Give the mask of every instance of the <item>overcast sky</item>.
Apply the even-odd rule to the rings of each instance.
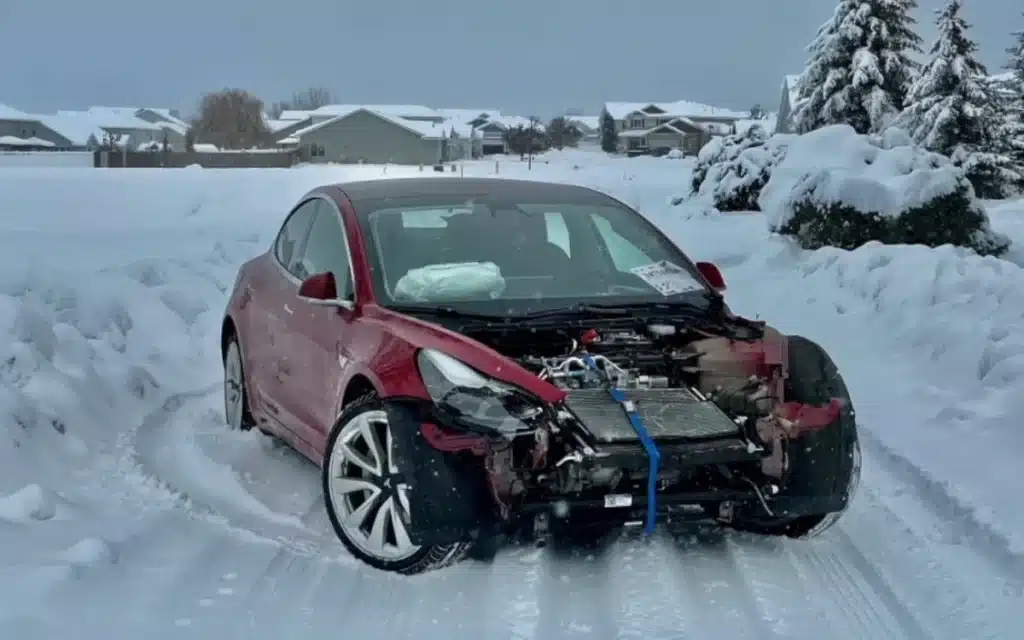
[[[0,102],[32,112],[92,106],[175,106],[190,114],[202,92],[228,86],[248,89],[269,102],[287,97],[293,90],[312,85],[328,86],[342,101],[356,103],[413,103],[439,107],[498,108],[513,114],[549,117],[570,106],[595,115],[604,101],[691,100],[744,109],[759,101],[774,111],[782,75],[801,71],[808,42],[836,5],[836,0],[493,0],[174,0],[165,3],[134,0],[0,0]],[[990,72],[1002,67],[1013,29],[1024,29],[1023,0],[967,0],[966,15]],[[920,0],[921,35],[929,40],[934,33],[933,12],[944,0]]]

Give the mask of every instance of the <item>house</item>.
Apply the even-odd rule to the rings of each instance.
[[[583,148],[599,148],[601,135],[600,120],[600,116],[591,116],[575,115],[566,117],[567,121],[575,126],[579,130],[582,135],[578,143],[578,147]]]
[[[0,136],[3,140],[0,145],[7,148],[61,150],[91,150],[99,145],[104,135],[103,131],[88,122],[60,116],[31,114],[0,104]]]
[[[382,110],[374,106],[347,108],[342,105],[331,105],[332,109],[324,107],[311,113],[314,124],[289,134],[289,142],[300,148],[303,158],[311,162],[422,164],[431,165],[455,159],[461,145],[450,146],[453,130],[440,114],[392,107]],[[403,112],[418,115],[420,119],[406,118],[396,115]],[[326,117],[331,112],[338,114]]]
[[[169,121],[149,122],[138,115],[140,111],[151,111],[128,107],[91,107],[85,111],[65,110],[58,111],[56,115],[78,119],[101,129],[108,135],[116,138],[119,145],[127,145],[133,149],[147,149],[154,143],[161,144],[166,137],[170,148],[181,150],[184,146],[185,132]]]
[[[535,120],[518,116],[499,116],[481,124],[476,128],[481,137],[480,146],[482,155],[506,154],[510,152],[506,139],[506,134],[509,130],[519,127],[536,129],[543,132],[546,128]]]
[[[733,132],[736,121],[749,117],[749,112],[720,108],[696,102],[681,100],[682,101],[660,103],[612,102],[605,103],[604,110],[613,119],[618,137],[618,150],[632,155],[646,153],[659,148],[678,149],[689,155],[695,155],[706,142],[716,135],[726,135]]]
[[[783,79],[781,88],[780,105],[777,113],[775,133],[793,133],[795,129],[792,116],[799,102],[799,75],[786,75]]]
[[[503,117],[498,109],[466,109],[440,108],[435,110],[445,117],[445,121],[452,126],[462,144],[465,145],[468,139],[468,153],[462,157],[478,158],[484,154],[480,127],[492,120],[499,120]]]

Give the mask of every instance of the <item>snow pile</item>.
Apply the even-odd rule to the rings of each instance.
[[[498,266],[490,261],[485,263],[458,263],[430,265],[410,271],[399,279],[395,286],[394,292],[396,299],[424,302],[431,301],[443,301],[481,297],[496,298],[504,292],[506,284]]]
[[[893,127],[880,136],[858,134],[849,125],[833,125],[796,137],[791,141],[785,158],[775,169],[760,196],[759,202],[772,231],[794,236],[806,249],[830,246],[852,249],[874,240],[887,244],[923,244],[929,246],[948,244],[969,247],[981,253],[998,255],[1007,249],[1008,239],[991,231],[986,212],[977,199],[963,169],[954,165],[947,157],[915,147],[904,132]]]
[[[740,133],[713,139],[700,150],[693,174],[691,192],[711,202],[715,208],[721,211],[739,211],[760,210],[758,200],[761,190],[770,178],[773,167],[779,163],[785,155],[788,143],[792,136],[785,135],[769,136],[761,126],[753,126]]]

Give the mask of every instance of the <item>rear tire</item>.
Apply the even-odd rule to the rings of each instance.
[[[411,511],[409,501],[415,498],[393,481],[399,476],[392,453],[391,426],[383,406],[373,393],[346,406],[329,435],[322,471],[322,482],[325,503],[330,521],[337,536],[350,553],[363,562],[380,570],[410,575],[438,569],[463,560],[472,543],[462,542],[418,546],[410,542],[406,523]]]
[[[231,335],[224,353],[224,387],[225,419],[229,427],[234,430],[249,431],[255,424],[250,409],[240,345],[236,335]]]
[[[842,507],[830,512],[791,516],[783,514],[772,517],[765,515],[739,517],[732,525],[735,529],[759,534],[803,538],[816,537],[836,524],[854,498],[861,474],[861,454],[853,406],[845,383],[833,361],[821,346],[802,336],[789,336],[790,373],[786,385],[787,400],[820,406],[826,404],[833,398],[840,398],[845,406],[838,419],[832,424],[819,431],[802,435],[789,442],[790,477],[780,494],[782,498],[813,500],[832,497],[843,497]]]

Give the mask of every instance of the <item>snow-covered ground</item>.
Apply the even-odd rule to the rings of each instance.
[[[468,562],[424,576],[404,579],[369,569],[346,556],[325,521],[314,467],[256,434],[227,433],[222,423],[217,338],[225,297],[239,263],[265,248],[290,204],[308,188],[325,182],[419,172],[391,167],[310,167],[281,170],[162,170],[0,169],[0,327],[10,337],[0,342],[0,637],[236,638],[637,638],[659,640],[690,638],[1008,639],[1024,636],[1024,501],[1014,479],[1024,440],[1024,252],[1018,248],[1007,260],[981,259],[952,250],[897,246],[803,252],[768,234],[761,214],[706,215],[687,204],[670,204],[690,186],[688,161],[650,158],[610,159],[598,154],[568,153],[544,157],[529,171],[515,160],[502,161],[499,175],[571,181],[596,186],[634,204],[669,231],[696,258],[714,260],[725,269],[733,308],[819,341],[830,350],[848,381],[860,420],[866,470],[855,504],[836,530],[811,544],[731,535],[719,542],[657,539],[652,543],[624,540],[597,556],[564,556],[553,550],[508,548],[491,564]],[[1024,243],[1024,202],[993,208],[994,226]],[[466,175],[490,175],[494,162],[466,165]]]

